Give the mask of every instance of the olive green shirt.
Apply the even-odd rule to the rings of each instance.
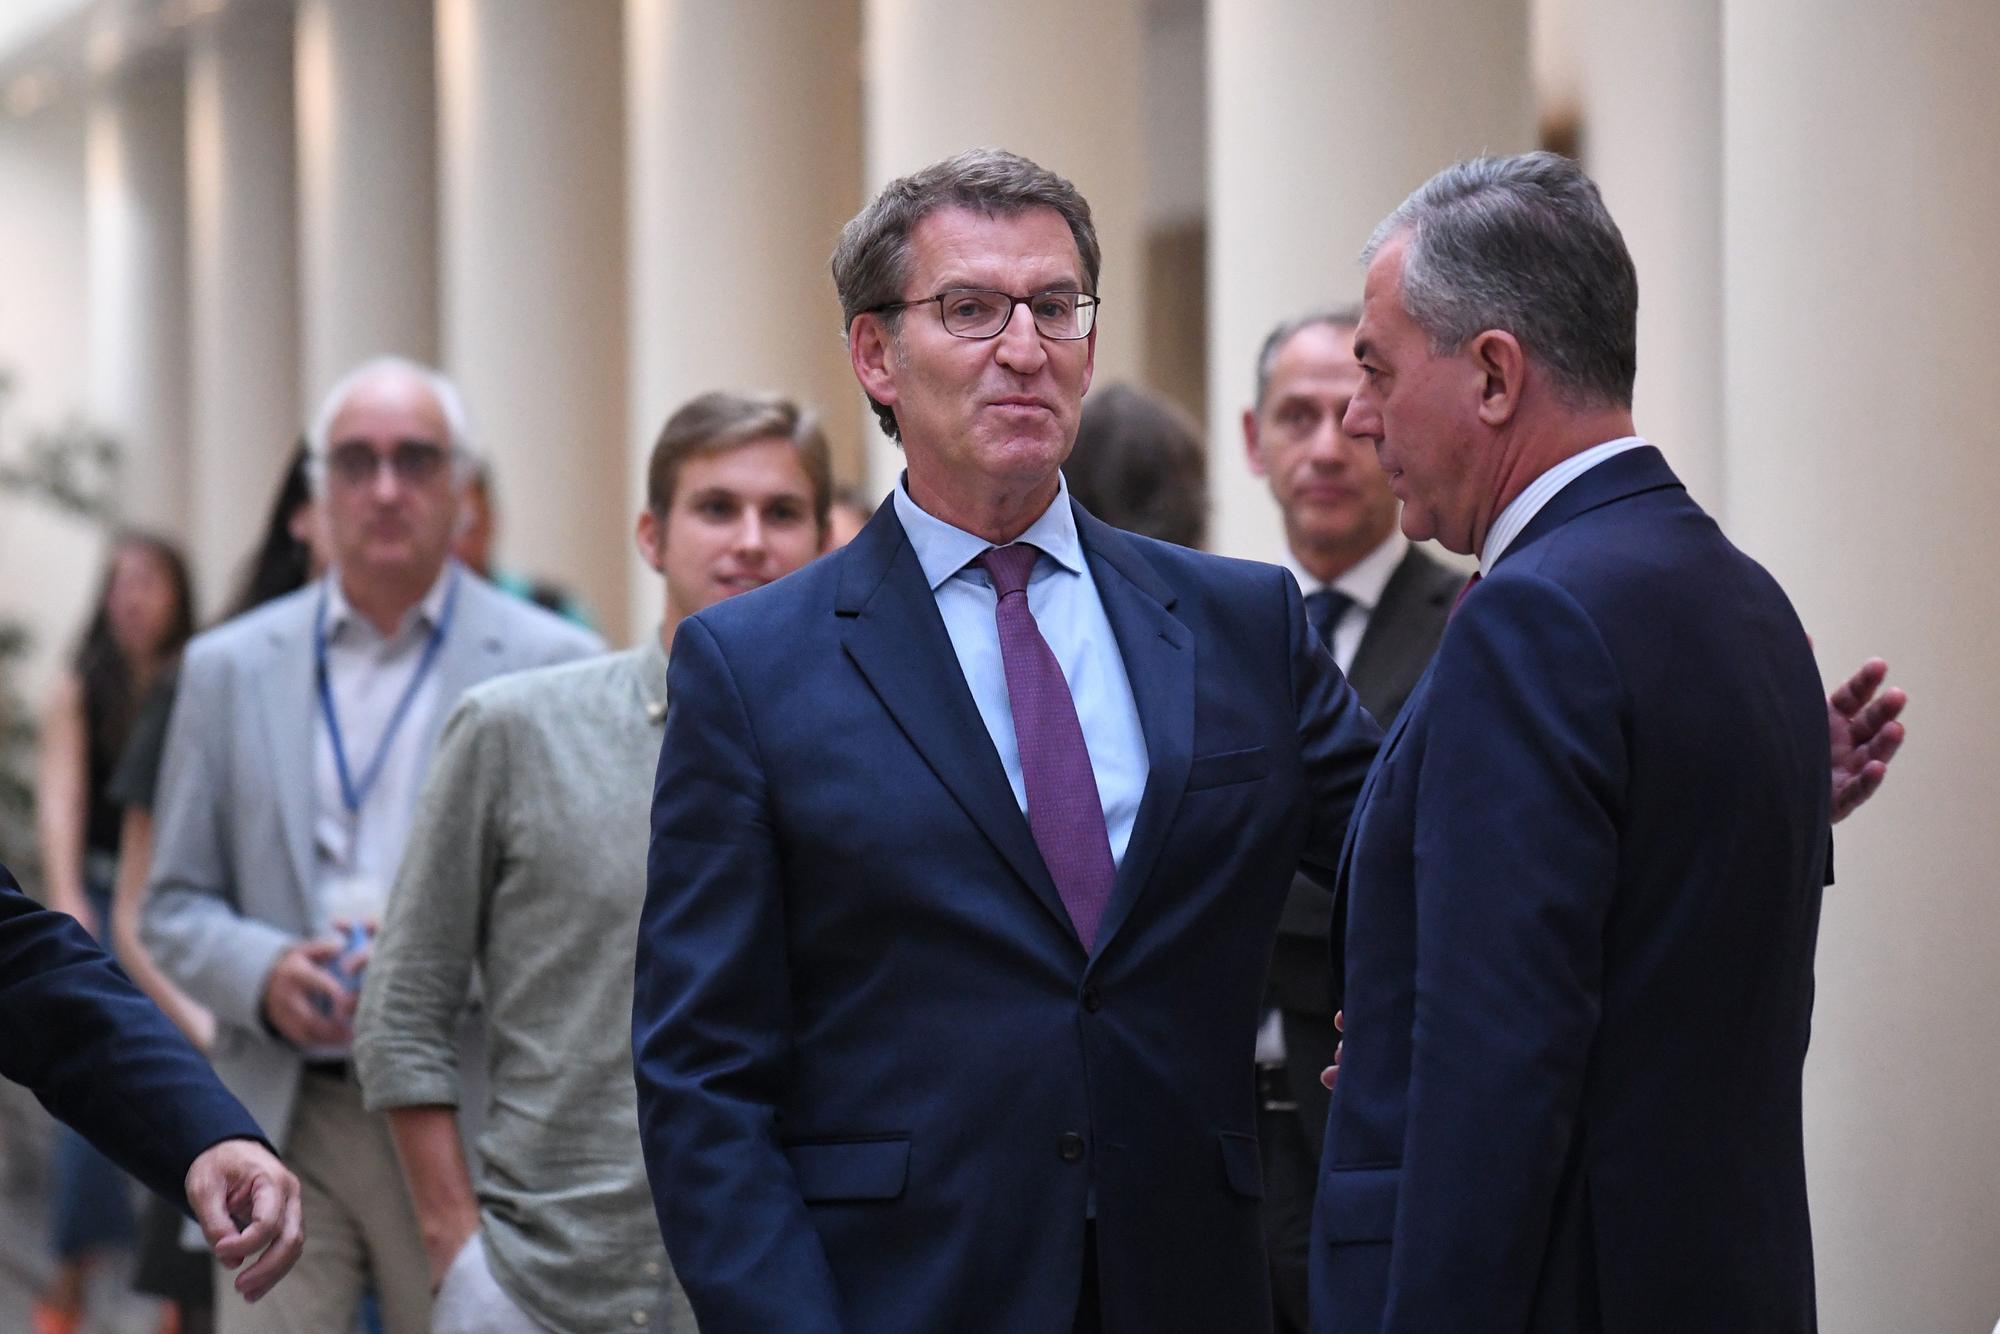
[[[353,1056],[370,1109],[460,1103],[459,1019],[476,976],[488,1030],[488,1092],[476,1174],[482,1237],[495,1279],[522,1308],[557,1331],[645,1330],[662,1302],[683,1303],[660,1239],[641,1152],[630,1041],[635,942],[645,888],[652,786],[665,715],[665,657],[656,637],[636,650],[494,679],[466,693],[448,719],[421,798],[378,944],[365,976]]]

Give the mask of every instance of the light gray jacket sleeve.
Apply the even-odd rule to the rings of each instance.
[[[261,1028],[263,984],[279,957],[297,940],[289,932],[241,914],[241,890],[233,869],[231,815],[236,781],[251,781],[230,771],[231,736],[240,722],[233,716],[245,697],[228,656],[199,641],[188,651],[168,732],[155,813],[155,848],[141,937],[166,974],[222,1020],[253,1031]]]
[[[356,1021],[353,1057],[368,1109],[459,1104],[459,1026],[472,978],[481,932],[502,860],[509,821],[506,711],[486,707],[475,689],[449,715],[420,799],[381,931],[364,978]]]

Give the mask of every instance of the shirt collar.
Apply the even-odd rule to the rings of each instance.
[[[435,628],[440,621],[453,576],[459,567],[455,558],[448,558],[439,574],[418,604],[407,613],[391,639],[407,634],[414,623],[419,623],[427,630]],[[330,566],[324,576],[326,607],[325,623],[328,640],[338,637],[350,624],[364,625],[374,634],[374,627],[356,612],[344,595],[338,570]]]
[[[927,513],[908,495],[906,474],[899,476],[893,496],[896,512],[933,592],[994,544]],[[1065,570],[1079,574],[1084,572],[1083,552],[1065,481],[1058,473],[1058,493],[1045,511],[1014,541],[1031,544]]]
[[[1572,481],[1599,464],[1618,454],[1647,445],[1647,441],[1637,436],[1628,436],[1601,443],[1562,460],[1538,476],[1503,509],[1489,530],[1479,557],[1480,574],[1489,574],[1495,564],[1539,512]]]
[[[1372,612],[1391,577],[1409,551],[1410,543],[1399,527],[1392,527],[1389,534],[1371,551],[1329,583],[1323,583],[1305,569],[1296,556],[1288,550],[1285,563],[1304,593],[1330,588],[1341,593],[1365,612]]]

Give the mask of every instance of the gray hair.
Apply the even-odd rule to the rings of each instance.
[[[1360,309],[1352,305],[1315,309],[1281,322],[1266,336],[1257,358],[1254,409],[1261,411],[1264,405],[1271,375],[1276,361],[1283,349],[1293,337],[1309,328],[1320,326],[1353,329],[1360,323]]]
[[[1594,183],[1568,158],[1544,151],[1509,157],[1481,157],[1450,166],[1420,187],[1377,227],[1361,257],[1366,265],[1391,238],[1408,234],[1401,278],[1402,305],[1439,354],[1454,351],[1485,329],[1504,330],[1547,367],[1564,399],[1578,407],[1630,405],[1636,368],[1637,277],[1629,252]]]
[[[424,384],[436,403],[447,428],[447,449],[452,462],[454,482],[461,491],[469,487],[484,465],[477,451],[471,446],[464,402],[454,382],[435,368],[402,356],[384,355],[367,360],[342,376],[325,396],[311,422],[306,437],[308,478],[315,492],[322,490],[331,423],[356,388],[377,377],[391,374],[412,377]]]
[[[1064,218],[1077,245],[1088,293],[1096,295],[1102,257],[1087,201],[1068,180],[1019,155],[999,149],[983,148],[965,151],[891,182],[844,227],[830,262],[847,336],[857,315],[900,300],[908,274],[910,234],[926,216],[946,208],[965,208],[993,216],[1007,216],[1038,208],[1052,208]],[[893,439],[901,438],[891,407],[869,399],[885,433]],[[898,328],[898,311],[883,315],[892,333]]]

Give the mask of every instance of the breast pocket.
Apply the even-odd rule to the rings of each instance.
[[[910,1142],[907,1137],[796,1143],[783,1149],[791,1164],[803,1199],[809,1203],[895,1199],[903,1194],[907,1181]]]
[[[1190,764],[1186,790],[1190,792],[1255,781],[1264,778],[1270,771],[1270,759],[1266,747],[1260,746],[1197,757]]]

